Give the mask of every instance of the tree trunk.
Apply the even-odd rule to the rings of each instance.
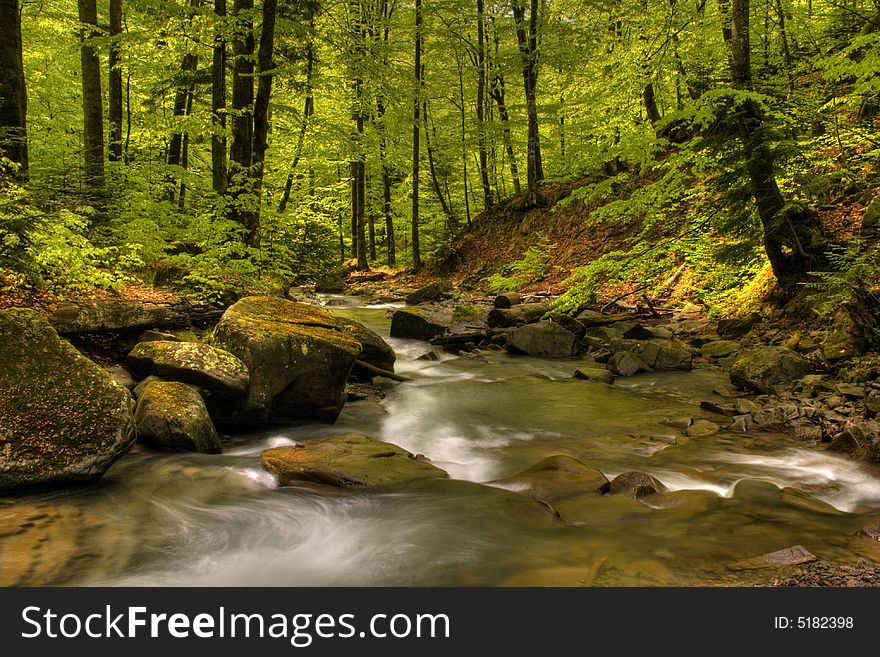
[[[180,165],[183,172],[180,179],[178,199],[178,209],[181,213],[185,210],[187,185],[186,184],[186,172],[188,168],[189,154],[189,133],[185,132],[182,139]],[[189,89],[185,112],[186,117],[191,116],[195,90],[195,86],[193,83]]]
[[[123,153],[123,90],[119,40],[122,30],[122,0],[109,0],[109,23],[111,42],[109,51],[108,64],[109,91],[108,98],[109,124],[109,138],[108,159],[112,162],[122,161]]]
[[[385,110],[384,100],[380,97],[377,101],[377,127],[379,134],[379,151],[382,174],[383,202],[383,212],[386,229],[386,244],[387,266],[396,267],[396,253],[394,227],[392,210],[391,177],[387,159],[387,138],[384,120]]]
[[[262,186],[264,173],[265,155],[268,148],[269,118],[269,106],[275,66],[273,58],[277,9],[277,0],[264,0],[262,10],[262,25],[258,55],[258,69],[259,79],[254,108],[253,159],[253,165],[250,177],[253,197],[253,201],[245,215],[246,243],[253,247],[260,247],[260,217]]]
[[[315,64],[315,52],[313,35],[309,33],[306,52],[306,83],[303,119],[301,123],[293,158],[278,208],[278,213],[283,213],[288,205],[297,168],[304,148],[305,138],[310,120],[314,113],[313,77]],[[309,27],[313,31],[315,26],[313,5],[309,5]]]
[[[434,151],[431,141],[427,102],[425,99],[422,108],[424,131],[432,185],[447,223],[447,232],[450,239],[453,237],[457,227],[457,220],[441,188],[437,175],[434,156]]]
[[[459,94],[460,128],[463,177],[464,199],[467,225],[471,226],[471,218],[469,194],[469,183],[467,161],[466,126],[466,110],[464,90],[463,69],[463,64],[457,52],[456,57],[458,66]]]
[[[78,0],[78,9],[80,24],[80,44],[83,120],[83,145],[85,184],[88,192],[100,198],[104,196],[105,175],[104,166],[103,110],[102,103],[100,63],[97,53],[89,41],[98,34],[96,0]]]
[[[478,80],[477,85],[476,110],[477,114],[478,148],[480,176],[482,185],[484,210],[488,210],[493,202],[488,169],[488,159],[485,129],[486,67],[486,46],[484,0],[477,0],[477,46],[476,59]]]
[[[643,93],[643,98],[647,117],[652,126],[659,122],[661,118],[661,116],[657,106],[653,84],[650,82],[644,86]]]
[[[230,176],[236,179],[234,183],[237,188],[242,188],[243,178],[252,164],[254,83],[254,67],[253,58],[255,46],[251,13],[254,5],[253,0],[233,0],[233,15],[235,19],[235,34],[233,44],[232,123],[232,142],[230,152]]]
[[[181,78],[178,87],[175,92],[173,107],[173,116],[177,122],[181,122],[188,114],[188,107],[191,111],[192,100],[191,99],[194,92],[194,76],[197,66],[197,55],[193,53],[187,53],[183,59],[181,67]],[[183,165],[183,145],[186,140],[185,130],[179,130],[172,135],[169,146],[167,157],[167,163],[169,167],[177,167]],[[169,185],[168,192],[169,200],[175,202],[175,193],[183,184],[183,175],[178,176],[173,169],[169,174]]]
[[[495,77],[491,92],[499,111],[499,117],[502,123],[503,129],[503,139],[509,165],[514,191],[518,195],[521,191],[521,185],[518,168],[512,141],[509,113],[506,105],[505,92],[505,83],[503,74],[499,73]],[[564,118],[560,117],[560,124],[564,125]],[[564,132],[563,134],[563,155],[564,157]]]
[[[522,63],[522,69],[528,121],[527,162],[527,176],[529,203],[536,206],[540,201],[539,183],[544,179],[540,145],[537,105],[538,56],[539,30],[539,0],[530,0],[530,6],[528,22],[526,22],[524,0],[514,0],[513,10],[516,26],[516,31]]]
[[[422,37],[422,0],[415,0],[415,83],[413,105],[413,146],[412,169],[412,213],[411,218],[412,238],[413,270],[417,272],[422,268],[420,249],[419,222],[419,196],[420,124],[420,110],[423,80],[421,61]]]
[[[26,129],[26,116],[27,110],[26,87],[23,69],[20,11],[18,0],[0,0],[0,33],[3,37],[0,41],[0,156],[5,157],[17,165],[15,175],[22,180],[27,179],[28,169],[28,147]]]
[[[220,194],[225,193],[227,186],[227,170],[226,109],[226,43],[224,33],[225,18],[227,13],[226,0],[214,0],[214,7],[215,19],[219,24],[214,31],[214,36],[212,70],[212,132],[211,143],[212,165],[212,188],[214,192]]]
[[[747,100],[743,104],[738,116],[740,137],[743,141],[747,175],[763,229],[763,244],[774,274],[781,288],[790,292],[807,277],[810,270],[816,266],[821,258],[819,250],[811,244],[815,214],[807,208],[794,204],[787,206],[776,180],[773,156],[760,109],[755,101]],[[751,90],[751,76],[749,30],[749,0],[732,0],[731,17],[731,72],[735,88]]]

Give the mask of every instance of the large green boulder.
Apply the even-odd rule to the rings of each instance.
[[[67,342],[63,340],[41,315],[25,308],[0,311],[0,489],[79,484],[99,479],[111,464],[128,450],[135,438],[130,392],[115,382],[107,371],[82,355]]]
[[[135,417],[139,441],[153,448],[166,451],[188,451],[213,454],[222,452],[218,434],[210,418],[204,402],[198,391],[184,383],[161,381],[154,381],[147,386],[138,400]]]
[[[276,476],[282,485],[290,485],[302,482],[318,483],[344,488],[359,488],[396,485],[423,479],[446,478],[447,474],[427,461],[424,457],[414,455],[396,445],[376,440],[362,434],[348,433],[327,438],[311,440],[299,445],[272,448],[261,452],[261,462],[264,468]]]
[[[451,298],[452,294],[452,283],[448,280],[442,279],[426,285],[418,289],[407,295],[405,300],[407,305],[416,305],[441,299]]]
[[[238,358],[229,352],[204,343],[169,341],[150,341],[138,343],[127,356],[127,365],[142,377],[154,375],[167,380],[192,384],[208,390],[232,397],[243,397],[247,391],[249,380],[249,373],[246,365]]]
[[[782,347],[763,347],[744,354],[734,362],[729,371],[729,377],[732,384],[737,387],[752,392],[770,394],[775,392],[778,388],[790,385],[810,372],[810,363],[792,350]]]
[[[345,402],[344,387],[355,360],[361,355],[362,347],[328,311],[316,306],[289,301],[274,297],[246,297],[227,309],[214,331],[212,344],[231,353],[244,362],[250,373],[250,382],[244,404],[230,419],[234,424],[261,424],[309,418],[329,422],[335,422]]]

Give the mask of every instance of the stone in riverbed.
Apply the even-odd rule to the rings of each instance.
[[[717,329],[720,336],[727,339],[734,339],[744,337],[760,319],[760,315],[755,314],[745,316],[719,320]]]
[[[542,321],[514,329],[508,333],[506,345],[507,350],[513,353],[519,353],[533,356],[563,358],[573,356],[577,340],[577,336],[554,321]]]
[[[728,566],[732,570],[748,570],[784,566],[789,566],[800,565],[812,562],[817,561],[818,557],[801,545],[796,545],[762,555],[758,557],[737,562]]]
[[[426,285],[407,295],[405,301],[407,305],[416,305],[439,299],[452,298],[452,283],[448,280],[443,279]]]
[[[396,355],[392,347],[378,334],[356,321],[341,317],[334,317],[344,332],[362,345],[362,352],[358,359],[383,370],[393,372],[396,359]],[[375,375],[355,365],[353,369],[361,378],[371,378]]]
[[[731,367],[729,375],[731,383],[741,389],[759,393],[769,394],[775,392],[777,388],[792,384],[807,374],[810,369],[810,363],[798,354],[788,349],[779,347],[763,347],[742,355]]]
[[[250,377],[247,366],[235,356],[227,351],[201,343],[156,340],[138,343],[127,356],[126,363],[141,376],[155,375],[166,380],[192,384],[211,391],[238,398],[243,397],[246,393]]]
[[[147,386],[140,397],[135,412],[135,420],[137,427],[139,441],[153,448],[166,451],[187,451],[211,454],[216,454],[222,451],[218,434],[209,416],[203,400],[198,391],[186,384],[177,382],[155,381]]]
[[[723,358],[731,355],[739,351],[740,347],[740,343],[729,340],[716,340],[718,341],[708,342],[701,347],[701,355],[705,358]]]
[[[648,495],[665,492],[667,489],[659,480],[648,474],[636,471],[629,471],[616,476],[610,483],[608,494],[621,494],[633,498],[639,498]]]
[[[79,484],[99,479],[111,464],[128,450],[135,438],[130,392],[115,382],[105,370],[79,353],[55,331],[41,315],[28,309],[0,310],[0,490],[42,486]]]
[[[272,297],[246,297],[227,309],[214,331],[214,345],[231,353],[244,362],[250,373],[250,382],[244,404],[230,420],[236,424],[261,424],[307,418],[335,422],[345,402],[345,384],[355,360],[361,355],[362,347],[329,312],[319,307]]]
[[[447,332],[449,322],[452,318],[443,318],[436,314],[419,309],[411,308],[397,309],[392,316],[390,331],[390,336],[396,338],[406,338],[422,340],[426,341],[439,336]]]
[[[716,434],[720,430],[720,426],[713,422],[705,420],[697,420],[690,426],[685,429],[685,434],[690,437],[706,437]]]
[[[606,369],[615,376],[631,376],[640,371],[651,371],[651,368],[638,356],[630,352],[617,352],[611,356],[606,365]]]
[[[692,369],[692,354],[688,349],[677,347],[661,345],[654,342],[643,342],[638,350],[638,354],[647,365],[657,371],[674,370],[688,370]]]
[[[529,303],[527,304],[521,304],[507,309],[499,308],[494,308],[489,312],[486,320],[487,324],[490,328],[502,328],[521,325],[536,322],[542,318],[546,313],[550,311],[550,305],[542,303]]]
[[[517,474],[491,483],[502,487],[524,492],[533,497],[551,502],[564,497],[585,493],[606,493],[610,485],[608,480],[601,471],[567,455],[555,455],[546,458]]]
[[[424,479],[448,477],[445,472],[431,464],[423,457],[414,455],[396,445],[376,440],[362,434],[347,433],[331,437],[308,441],[296,446],[288,446],[272,448],[262,452],[261,461],[263,468],[275,475],[282,485],[292,485],[303,482],[324,484],[342,488],[359,488],[396,485]]]

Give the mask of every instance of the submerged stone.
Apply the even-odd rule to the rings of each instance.
[[[447,473],[428,462],[424,457],[414,455],[398,446],[356,433],[347,433],[331,437],[308,441],[299,445],[273,448],[263,451],[261,455],[262,466],[277,477],[281,485],[290,485],[300,482],[324,484],[342,488],[358,488],[395,485],[423,479],[447,477]]]

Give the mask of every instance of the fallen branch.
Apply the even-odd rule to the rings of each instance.
[[[413,380],[409,378],[375,366],[362,360],[355,360],[354,365],[359,367],[377,376],[383,377],[400,382],[407,382]]]

